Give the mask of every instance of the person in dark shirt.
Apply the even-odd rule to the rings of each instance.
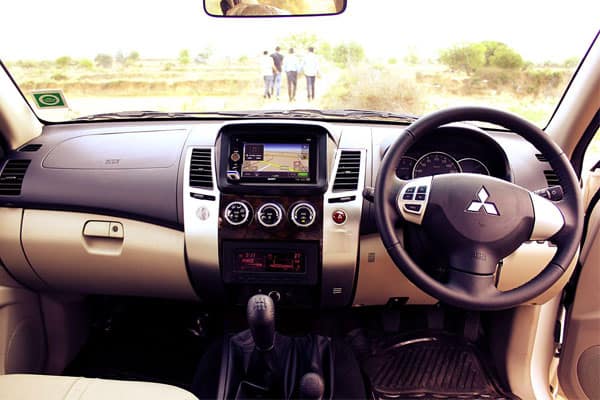
[[[277,46],[274,53],[271,54],[275,67],[273,79],[273,87],[271,91],[271,95],[275,94],[276,98],[279,100],[280,95],[281,83],[282,66],[284,57],[280,52],[280,48],[281,47]]]
[[[290,102],[295,100],[297,83],[297,78],[298,72],[300,68],[300,62],[298,58],[294,53],[294,49],[290,47],[289,51],[289,55],[286,56],[283,65],[283,69],[286,73],[287,77],[288,93]]]

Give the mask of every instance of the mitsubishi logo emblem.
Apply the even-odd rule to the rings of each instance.
[[[472,201],[469,205],[466,211],[471,212],[480,212],[483,207],[484,212],[488,214],[498,216],[499,212],[495,204],[490,202],[486,202],[489,197],[489,194],[483,185],[479,191],[478,191],[476,195],[479,201]]]

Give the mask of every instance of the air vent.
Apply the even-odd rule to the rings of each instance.
[[[349,191],[356,190],[358,186],[360,167],[361,155],[360,151],[342,151],[341,154],[335,179],[333,187],[333,191]]]
[[[34,152],[39,150],[42,146],[41,144],[30,144],[23,147],[18,151],[23,152]]]
[[[536,157],[539,161],[544,162],[548,162],[547,158],[542,154],[540,153],[534,155],[536,156]]]
[[[25,173],[31,161],[29,160],[9,160],[6,164],[0,175],[0,195],[5,196],[17,196],[21,194],[21,189]]]
[[[548,186],[552,186],[559,185],[561,184],[560,180],[555,171],[551,170],[544,170],[544,173]]]
[[[189,182],[191,187],[208,188],[213,189],[212,170],[211,149],[193,149],[191,159]]]

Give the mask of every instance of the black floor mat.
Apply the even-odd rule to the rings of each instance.
[[[491,373],[478,349],[473,345],[455,337],[439,336],[404,340],[384,340],[371,347],[369,354],[365,354],[365,339],[360,344],[363,351],[363,368],[370,381],[371,388],[376,398],[408,399],[413,398],[425,399],[429,398],[436,399],[444,398],[459,399],[514,399],[515,397],[502,389]]]

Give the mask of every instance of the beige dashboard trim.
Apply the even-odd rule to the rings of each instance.
[[[365,236],[361,236],[360,245],[360,257],[359,272],[354,305],[358,306],[379,305],[386,304],[390,298],[399,297],[408,297],[408,304],[436,304],[438,300],[430,296],[414,285],[396,266],[388,254],[378,233]]]
[[[498,283],[498,288],[503,291],[509,290],[515,288],[524,284],[539,274],[548,264],[556,252],[556,247],[552,247],[548,242],[527,242],[522,245],[513,253],[504,259]],[[530,301],[526,304],[543,304],[549,301],[558,295],[564,288],[574,271],[579,255],[578,251],[565,272],[558,281],[543,293]]]
[[[21,226],[23,211],[21,208],[0,208],[0,259],[4,266],[11,275],[5,274],[4,277],[0,277],[0,285],[6,286],[17,287],[15,279],[20,283],[34,289],[41,289],[46,288],[46,285],[35,272],[30,265],[23,251],[21,244]]]
[[[89,293],[173,298],[193,300],[197,298],[188,278],[184,256],[184,233],[179,231],[129,219],[82,213],[57,211],[25,210],[23,215],[22,238],[23,248],[32,266],[38,274],[53,290],[76,293]],[[122,224],[123,238],[85,237],[82,230],[88,221],[103,221]]]
[[[407,304],[434,304],[438,301],[418,288],[397,268],[388,254],[378,234],[361,236],[360,247],[360,259],[359,272],[354,305],[384,305],[393,297],[408,298]],[[512,254],[504,260],[498,284],[500,290],[508,290],[524,284],[542,271],[555,254],[557,248],[549,246],[546,242],[527,242],[520,247]],[[561,292],[574,270],[577,259],[576,256],[563,276],[549,289],[541,295],[531,300],[528,304],[544,304]]]
[[[598,293],[598,286],[600,282],[600,206],[595,206],[590,217],[587,238],[582,251],[580,275],[578,279],[574,301],[568,314],[565,338],[562,348],[562,353],[558,368],[558,373],[561,388],[569,398],[594,398],[600,389],[597,377],[591,379],[585,375],[594,373],[594,358],[586,360],[583,354],[597,352],[600,341],[600,297]],[[597,366],[598,359],[596,355],[595,361]]]

